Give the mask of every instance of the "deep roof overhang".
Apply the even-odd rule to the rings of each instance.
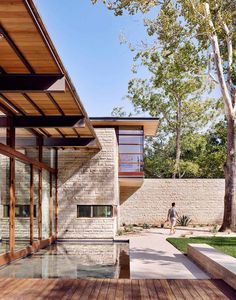
[[[120,126],[142,126],[144,131],[144,135],[147,136],[155,136],[160,123],[159,118],[151,117],[91,117],[90,119],[94,127],[102,127],[109,126],[113,127]]]
[[[32,126],[36,134],[44,136],[48,138],[68,138],[93,139],[92,148],[101,148],[93,127],[65,68],[53,44],[34,4],[32,0],[1,0],[0,5],[0,110],[8,116],[21,116],[26,118],[39,116],[46,117],[54,116],[58,118],[58,124],[54,123],[55,127],[44,127]],[[67,116],[78,116],[78,119],[84,119],[84,126],[77,127],[68,125],[69,123],[64,127],[61,125]]]

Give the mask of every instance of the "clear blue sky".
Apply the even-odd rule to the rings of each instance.
[[[93,6],[90,0],[36,0],[35,2],[48,31],[65,66],[68,71],[86,109],[90,116],[110,116],[113,106],[124,106],[128,112],[133,109],[129,101],[123,99],[127,92],[127,88],[128,82],[132,77],[131,67],[133,54],[129,50],[127,45],[120,45],[119,35],[123,32],[134,43],[141,40],[145,35],[142,19],[141,15],[116,17],[101,4]]]

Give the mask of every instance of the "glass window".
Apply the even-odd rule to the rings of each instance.
[[[77,217],[92,217],[91,212],[91,208],[93,208],[89,205],[78,205],[77,208]]]
[[[93,206],[93,217],[112,217],[112,206],[108,206],[97,205]]]
[[[39,160],[39,149],[37,146],[37,137],[35,136],[29,131],[23,128],[16,128],[15,133],[16,131],[16,145],[15,143],[16,150],[20,152],[30,158],[31,158],[35,160]]]
[[[119,152],[122,153],[143,153],[143,145],[119,145]]]
[[[0,154],[0,239],[1,237],[0,244],[0,254],[4,253],[8,251],[9,251],[9,219],[4,218],[5,211],[5,206],[9,206],[9,175],[10,159],[4,155]]]
[[[35,211],[34,216],[35,216],[34,223],[34,240],[38,240],[38,217],[37,219],[38,213],[39,195],[39,172],[41,172],[37,169],[34,169],[34,205],[36,213]]]
[[[124,135],[120,135],[119,138],[119,144],[131,144],[129,145],[135,144],[139,144],[143,145],[144,141],[144,137],[142,136],[134,136]]]
[[[30,205],[16,205],[15,208],[15,217],[25,218],[29,218],[30,216]],[[9,205],[4,205],[4,216],[5,218],[9,218]],[[34,218],[36,218],[37,217],[36,206],[35,204],[34,206]]]
[[[107,218],[112,217],[113,213],[112,212],[113,210],[111,205],[78,205],[77,208],[77,216],[78,218],[82,217],[86,217],[90,218],[91,217],[97,218],[102,217]]]
[[[47,164],[49,167],[54,168],[56,167],[56,150],[51,148],[43,148],[43,150],[42,159],[43,163]]]
[[[30,193],[30,184],[31,170],[30,165],[23,163],[22,161],[16,160],[15,163],[15,216],[25,218],[29,217]],[[16,219],[15,222],[15,246],[16,250],[23,248],[30,243],[30,222],[29,218],[24,220]]]
[[[7,129],[5,128],[0,128],[0,143],[1,143],[5,145],[7,144]]]
[[[56,222],[55,224],[56,216],[56,177],[57,176],[53,175],[52,180],[52,189],[53,205],[53,211],[52,226],[52,231],[53,235],[56,234]]]
[[[137,164],[120,164],[120,166],[119,171],[122,172],[142,172],[143,170],[143,165]]]
[[[120,126],[119,129],[119,134],[133,134],[131,135],[139,134],[143,134],[143,130],[141,126]]]
[[[48,239],[50,234],[50,220],[49,211],[50,193],[50,174],[48,171],[44,170],[42,170],[42,235],[43,239]]]
[[[141,154],[120,154],[120,163],[130,162],[135,163],[143,163],[143,155]]]

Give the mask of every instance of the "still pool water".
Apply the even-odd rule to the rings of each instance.
[[[43,249],[32,255],[14,262],[0,269],[0,277],[27,278],[129,278],[130,273],[129,266],[129,243],[71,243],[67,243],[55,243],[47,248]]]

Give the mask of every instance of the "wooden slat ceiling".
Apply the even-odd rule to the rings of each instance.
[[[19,55],[6,37],[0,35],[0,70],[7,73],[38,74],[65,74],[66,78],[66,87],[65,92],[53,93],[6,93],[0,94],[0,105],[3,105],[15,115],[28,115],[32,116],[43,115],[73,115],[84,116],[86,120],[84,128],[79,128],[73,129],[69,128],[51,129],[46,128],[42,130],[50,136],[55,136],[74,137],[78,136],[85,137],[96,137],[95,132],[67,74],[40,18],[32,0],[0,0],[0,24],[13,42],[17,49],[21,52],[22,56]],[[100,146],[97,140],[98,148]],[[43,131],[36,130],[41,133]]]

